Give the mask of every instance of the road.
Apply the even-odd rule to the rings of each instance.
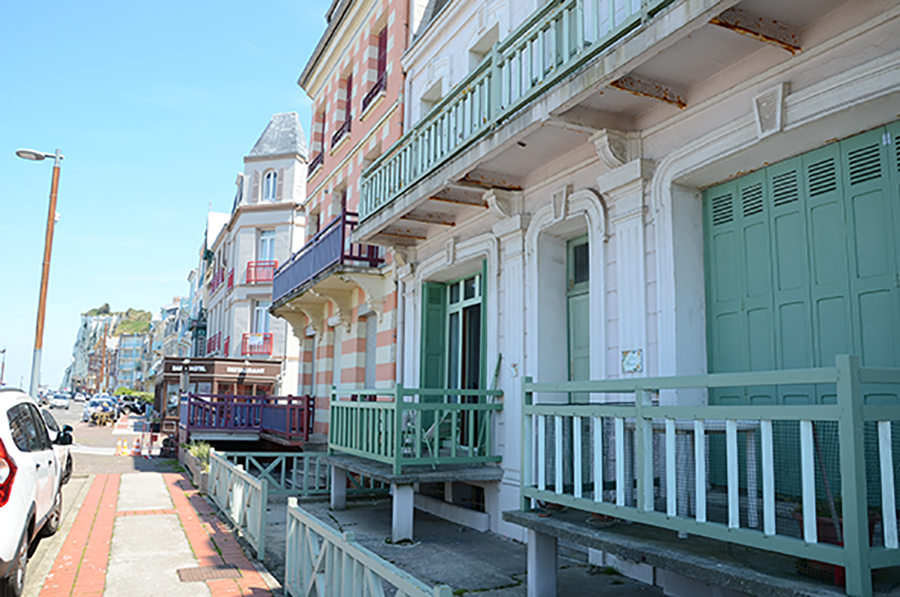
[[[130,449],[135,438],[143,437],[145,441],[150,438],[150,433],[141,433],[146,426],[142,418],[135,416],[128,417],[127,424],[123,418],[115,427],[100,427],[81,421],[84,403],[72,402],[69,409],[54,409],[50,411],[61,425],[72,425],[74,442],[71,448],[73,463],[73,472],[71,480],[63,489],[63,520],[61,530],[52,537],[40,541],[28,565],[24,597],[37,597],[50,570],[89,487],[93,476],[100,473],[129,473],[145,471],[162,472],[171,472],[181,470],[176,460],[155,458],[149,459],[129,456],[125,457],[114,455],[118,441],[127,440]]]

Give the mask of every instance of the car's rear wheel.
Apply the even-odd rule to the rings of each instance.
[[[62,497],[61,488],[58,488],[54,505],[54,506],[47,518],[39,534],[40,537],[44,538],[54,535],[60,528],[62,517]]]
[[[28,550],[27,548],[28,536],[27,530],[23,535],[18,548],[17,554],[7,577],[0,579],[0,597],[19,597],[24,593],[25,576],[28,558]]]

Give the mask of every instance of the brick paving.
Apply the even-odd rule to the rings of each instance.
[[[162,476],[175,508],[163,508],[116,511],[121,474],[99,474],[95,476],[80,508],[40,592],[40,597],[101,597],[105,590],[114,524],[118,517],[136,517],[177,514],[195,558],[197,566],[234,566],[240,573],[239,578],[211,580],[205,582],[212,597],[243,596],[263,597],[273,595],[262,576],[244,553],[228,526],[220,521],[214,509],[193,487],[183,473],[166,473]],[[148,561],[143,565],[152,566],[154,562]]]

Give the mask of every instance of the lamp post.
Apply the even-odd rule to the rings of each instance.
[[[0,364],[0,387],[4,386],[5,364],[5,357],[7,348],[6,350],[5,346],[0,352],[2,355],[2,364]]]
[[[44,255],[37,317],[35,342],[31,376],[30,393],[33,397],[37,397],[39,389],[41,357],[46,299],[56,210],[57,196],[61,160],[65,158],[58,148],[54,154],[25,149],[21,149],[15,152],[20,158],[36,161],[41,161],[47,158],[54,158],[54,164],[52,176],[49,207],[46,229]]]

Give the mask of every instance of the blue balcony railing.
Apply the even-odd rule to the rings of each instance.
[[[619,42],[625,36],[674,0],[550,0],[506,38],[497,43],[485,59],[440,102],[363,173],[359,220],[364,221],[524,106],[550,90],[556,83]]]
[[[365,265],[375,267],[383,263],[380,247],[350,242],[350,234],[358,223],[358,215],[353,212],[344,212],[316,235],[287,262],[275,272],[273,284],[273,301],[277,302],[312,280],[327,269],[337,264]]]

